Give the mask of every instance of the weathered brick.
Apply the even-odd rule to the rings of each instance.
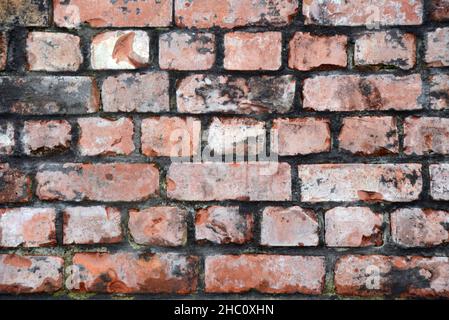
[[[51,293],[60,290],[63,284],[63,272],[64,260],[58,257],[48,256],[23,256],[12,254],[0,254],[0,292],[5,293],[17,294],[30,293]]]
[[[272,76],[267,76],[243,78],[236,76],[212,75],[204,75],[199,74],[189,76],[178,82],[176,95],[178,112],[197,113],[220,112],[226,113],[249,114],[274,113],[285,113],[291,110],[295,94],[295,80],[293,76],[289,75],[276,77]]]
[[[128,155],[133,152],[135,148],[133,140],[134,128],[132,120],[128,118],[120,118],[116,120],[111,120],[103,118],[92,118],[82,118],[78,119],[78,124],[80,128],[79,150],[81,154],[85,156],[108,155]]]
[[[282,39],[282,34],[279,32],[261,32],[257,33],[247,32],[234,32],[225,34],[224,41],[224,68],[230,70],[277,70],[281,67]]]
[[[70,148],[71,138],[71,126],[69,122],[65,120],[31,120],[24,123],[21,140],[24,153],[28,155],[35,155],[39,156],[60,153],[66,151]]]
[[[445,109],[449,108],[449,74],[434,74],[429,77],[430,97],[430,108],[438,110]]]
[[[92,207],[68,207],[64,209],[63,216],[63,244],[87,244],[110,243],[114,243],[121,242],[122,238],[121,221],[121,215],[119,210],[115,208],[98,206]]]
[[[382,235],[382,227],[383,221],[382,214],[378,214],[365,207],[337,207],[325,212],[325,241],[327,246],[334,247],[355,247],[378,246],[383,244]]]
[[[7,34],[4,32],[0,32],[0,71],[5,69],[7,61],[8,41]]]
[[[136,243],[144,245],[159,246],[181,246],[186,244],[187,238],[187,211],[176,207],[168,207],[151,207],[140,210],[129,210],[129,223],[128,225],[130,233]]]
[[[29,176],[25,173],[20,170],[15,168],[11,168],[8,163],[0,163],[0,203],[21,202],[26,202],[30,200],[31,196],[31,180]]]
[[[5,76],[0,78],[0,105],[0,113],[38,114],[42,115],[53,114],[77,114],[90,113],[98,111],[99,105],[99,97],[97,92],[96,85],[92,78],[79,76],[75,77],[59,76],[55,77],[45,76],[29,76],[25,77]]]
[[[246,155],[256,155],[264,152],[266,145],[266,136],[265,123],[251,118],[222,118],[214,117],[211,122],[207,131],[207,141],[209,150],[214,152],[214,154],[235,154],[243,158]]]
[[[0,25],[21,26],[33,26],[40,27],[47,26],[49,22],[49,1],[47,0],[32,1],[28,0],[4,0],[0,2]]]
[[[298,170],[299,177],[301,181],[301,197],[302,201],[316,202],[329,201],[380,201],[403,202],[410,201],[418,199],[422,189],[421,165],[412,163],[408,164],[327,164],[299,165]]]
[[[54,209],[48,208],[12,208],[10,209],[0,209],[0,247],[9,247],[9,248],[21,246],[26,247],[35,247],[52,246],[56,244],[56,238],[55,223],[56,213]]]
[[[426,51],[424,59],[427,64],[432,67],[442,67],[449,66],[449,27],[444,28],[438,28],[432,32],[427,32],[425,40]]]
[[[371,117],[352,117],[344,118],[341,130],[339,136],[339,148],[355,154],[368,155],[382,155],[398,153],[399,147],[398,135],[396,121],[394,117]]]
[[[449,19],[449,0],[431,0],[430,3],[431,1],[430,7],[431,19],[435,21],[448,21]]]
[[[287,208],[277,207],[269,207],[265,208],[262,214],[261,231],[261,244],[267,246],[317,246],[319,242],[319,225],[316,214],[314,211],[296,206]]]
[[[185,118],[177,117],[154,117],[142,119],[141,131],[142,135],[141,139],[142,147],[142,153],[147,156],[154,156],[187,157],[198,154],[200,146],[201,138],[200,134],[201,130],[201,120],[190,117]]]
[[[283,201],[291,199],[291,178],[290,165],[286,163],[267,162],[227,163],[209,162],[204,163],[172,163],[167,174],[167,191],[168,197],[180,200],[197,201],[220,200],[233,200],[256,201],[270,200],[271,201]]]
[[[12,154],[14,150],[15,146],[15,140],[14,136],[15,132],[13,123],[8,121],[8,122],[1,121],[0,124],[0,154],[7,155]]]
[[[73,276],[69,279],[68,289],[83,292],[116,293],[169,293],[186,294],[195,292],[197,285],[197,278],[198,258],[193,256],[188,256],[171,253],[150,254],[146,253],[130,252],[120,252],[115,254],[103,253],[78,253],[74,255],[72,268],[74,272]]]
[[[449,242],[449,233],[447,226],[449,223],[449,211],[414,208],[402,208],[391,213],[390,221],[391,225],[391,232],[393,241],[398,244],[405,247],[427,247],[445,244]]]
[[[254,218],[251,213],[239,213],[239,207],[232,207],[212,206],[206,208],[197,210],[195,218],[195,237],[198,242],[203,242],[207,241],[212,243],[223,244],[243,244],[251,240],[253,236]]]
[[[396,25],[418,25],[422,24],[423,18],[423,0],[390,0],[386,1],[382,0],[353,0],[345,1],[323,0],[304,0],[302,10],[306,24],[315,24],[339,26],[361,26],[366,25],[370,27]]]
[[[305,71],[311,70],[317,68],[330,68],[341,67],[343,68],[347,66],[347,50],[348,37],[343,35],[324,36],[320,35],[316,35],[306,32],[296,32],[289,43],[289,51],[288,64],[290,68]]]
[[[281,0],[268,1],[236,0],[174,0],[175,6],[175,21],[178,26],[183,27],[210,28],[215,26],[223,28],[232,28],[240,26],[284,26],[290,23],[296,14],[298,9],[298,0],[285,1]]]
[[[372,255],[368,256],[354,255],[350,255],[341,257],[336,263],[334,280],[337,293],[343,295],[356,296],[369,296],[390,295],[406,297],[449,297],[449,275],[447,271],[449,268],[449,258],[445,257],[435,257],[429,258],[413,256],[405,257]]]
[[[405,119],[404,126],[404,152],[407,154],[415,154],[419,155],[436,153],[439,154],[445,154],[449,153],[449,119],[437,117],[409,117]]]
[[[329,120],[316,118],[285,118],[283,119],[275,119],[273,122],[271,137],[272,141],[272,150],[276,152],[276,147],[278,148],[277,152],[281,155],[292,155],[317,153],[330,151],[331,142],[330,131],[330,125]]]
[[[253,290],[265,293],[290,293],[319,294],[323,291],[325,274],[325,263],[323,257],[303,256],[261,255],[219,255],[206,257],[205,266],[205,292],[228,293],[241,293]]]
[[[158,112],[169,111],[169,97],[168,93],[169,83],[168,74],[164,72],[149,72],[147,73],[126,73],[115,76],[111,76],[105,79],[102,86],[101,95],[103,106],[103,110],[107,112]]]
[[[422,93],[422,81],[420,75],[416,74],[405,76],[383,75],[358,76],[360,75],[340,75],[318,76],[306,79],[304,83],[303,92],[304,99],[303,104],[303,108],[318,111],[347,111],[370,110],[410,110],[421,109],[422,105],[420,97]]]
[[[215,62],[216,53],[215,52],[215,35],[211,33],[197,32],[174,31],[160,35],[159,40],[159,64],[161,69],[176,70],[206,70],[211,68]]]
[[[414,34],[406,33],[396,30],[391,30],[387,31],[382,31],[363,34],[355,39],[354,58],[355,65],[362,66],[370,66],[374,65],[392,66],[407,70],[413,68],[416,63],[416,38]]]
[[[28,69],[32,71],[77,71],[83,62],[83,57],[80,48],[80,38],[77,36],[65,33],[43,32],[29,32],[27,40],[27,49]]]
[[[62,0],[54,0],[54,20],[57,26],[69,28],[78,28],[83,24],[87,24],[92,27],[162,27],[169,26],[172,21],[172,0],[147,1],[143,0],[134,1],[122,0],[115,1],[105,0],[96,0],[94,4],[89,0],[72,0],[68,1]]]
[[[438,164],[434,164],[429,166],[430,176],[431,181],[430,182],[430,193],[431,197],[435,200],[449,200],[449,186],[447,182],[449,179],[449,163],[440,163]]]
[[[82,201],[84,200],[103,201],[137,201],[146,199],[151,196],[155,195],[159,189],[159,173],[157,168],[153,164],[123,163],[96,164],[65,163],[67,164],[42,167],[36,175],[37,185],[36,193],[40,199],[45,200]]]
[[[97,35],[92,39],[91,50],[91,65],[93,69],[135,69],[144,67],[149,64],[149,52],[150,40],[148,35],[145,31],[129,30],[127,31],[122,30],[118,31],[109,31]]]

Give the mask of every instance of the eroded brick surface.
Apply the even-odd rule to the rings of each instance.
[[[431,108],[436,110],[445,109],[449,108],[449,74],[434,74],[429,77],[430,89],[430,104]]]
[[[449,66],[449,27],[444,28],[438,28],[431,32],[427,33],[426,38],[425,47],[426,45],[426,51],[424,60],[429,66],[436,67],[442,67]]]
[[[318,245],[319,239],[319,225],[317,215],[311,210],[301,208],[296,206],[287,208],[277,207],[269,207],[264,210],[262,215],[261,230],[261,244],[268,246],[314,246]]]
[[[382,230],[383,219],[381,214],[375,213],[370,209],[365,207],[337,207],[325,212],[325,224],[326,228],[325,239],[326,245],[332,247],[354,247],[379,246],[383,244],[382,235],[383,237]]]
[[[269,2],[263,1],[239,0],[174,0],[175,6],[175,20],[177,25],[181,27],[186,27],[209,28],[216,26],[224,28],[231,28],[240,26],[257,25],[265,25],[282,26],[286,25],[292,20],[298,9],[298,0],[289,1],[277,0]]]
[[[0,292],[17,294],[26,293],[51,293],[60,290],[63,285],[63,269],[64,261],[62,258],[53,256],[24,256],[12,254],[0,254]]]
[[[449,179],[449,163],[441,163],[439,164],[434,164],[429,166],[430,178],[430,194],[433,199],[438,200],[449,200],[449,186],[446,181]]]
[[[25,122],[22,134],[21,140],[25,154],[38,156],[61,153],[65,151],[70,147],[71,139],[71,132],[72,128],[69,122],[64,120],[53,120],[47,121],[41,120],[31,121]]]
[[[7,34],[4,32],[0,32],[0,70],[4,70],[5,66],[6,68],[7,58],[7,54],[8,46],[7,42],[8,42]]]
[[[386,256],[376,255],[369,256],[355,255],[348,255],[341,258],[336,262],[335,276],[334,280],[336,288],[338,294],[353,296],[371,296],[394,295],[406,297],[439,297],[448,296],[448,269],[448,257],[433,257],[429,258],[413,256],[409,257]]]
[[[278,77],[267,76],[243,78],[235,76],[213,75],[203,75],[199,74],[186,77],[177,83],[177,104],[179,112],[198,113],[218,112],[243,114],[278,113],[286,113],[293,107],[293,103],[295,92],[295,79],[290,75]]]
[[[28,0],[5,0],[0,2],[0,25],[19,26],[26,26],[30,27],[32,26],[41,27],[49,25],[49,0],[32,1]]]
[[[28,174],[19,169],[12,167],[7,163],[0,163],[0,203],[27,202],[31,197],[31,180]]]
[[[299,177],[301,184],[301,199],[304,201],[316,202],[327,201],[380,201],[403,202],[412,201],[418,199],[422,189],[421,165],[413,163],[409,164],[331,164],[299,165],[298,169]]]
[[[436,21],[445,21],[449,20],[449,1],[447,0],[432,0],[431,3],[430,7],[431,13],[431,18]]]
[[[227,244],[231,243],[236,244],[242,244],[251,240],[253,236],[253,230],[254,218],[251,213],[242,213],[239,211],[239,207],[232,207],[213,206],[198,210],[197,210],[195,218],[195,237],[198,242],[210,242],[220,244]]]
[[[116,243],[122,241],[121,218],[121,214],[119,210],[115,208],[98,206],[92,207],[67,207],[63,213],[63,240],[64,244],[86,244],[109,243]]]
[[[0,122],[0,154],[11,154],[14,150],[15,144],[15,140],[14,136],[15,132],[13,123],[8,121],[8,122],[4,121]]]
[[[260,292],[269,293],[295,293],[318,294],[322,292],[324,284],[324,261],[323,257],[306,256],[256,255],[218,255],[207,257],[205,263],[205,292],[240,293],[255,290]]]
[[[75,291],[88,292],[119,293],[169,293],[186,294],[195,292],[197,284],[197,270],[198,258],[193,256],[187,256],[173,253],[153,254],[133,252],[120,252],[115,254],[103,253],[76,253],[73,259],[73,266],[79,273],[79,277],[74,277],[68,288]]]
[[[51,166],[52,167],[47,169],[43,168],[36,174],[37,188],[36,193],[41,200],[55,200],[78,201],[88,200],[105,201],[136,201],[146,199],[156,194],[159,189],[159,173],[157,168],[151,164],[132,164],[122,163],[100,164],[88,164],[66,163],[67,164]]]
[[[29,247],[33,247],[52,246],[56,244],[56,234],[55,225],[56,213],[54,209],[48,208],[33,208],[23,207],[25,208],[7,209],[0,209],[0,247],[16,247],[20,246]]]
[[[130,233],[136,243],[144,245],[161,246],[178,246],[185,245],[187,238],[187,211],[176,207],[150,207],[140,210],[131,210],[129,213],[129,227]]]
[[[407,117],[404,123],[404,152],[408,154],[416,154],[420,155],[433,153],[446,154],[449,152],[449,127],[448,129],[449,119],[434,117]]]

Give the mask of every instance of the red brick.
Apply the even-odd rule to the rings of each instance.
[[[277,144],[277,151],[279,154],[284,156],[301,154],[301,155],[324,152],[330,151],[331,144],[330,129],[330,125],[329,120],[316,118],[286,118],[282,119],[274,119],[271,133],[272,145],[272,150],[276,152],[276,142]]]
[[[388,117],[352,117],[344,118],[341,130],[339,136],[339,148],[355,154],[370,155],[383,155],[395,153],[398,153],[399,147],[398,135],[396,121],[394,117]]]
[[[316,213],[313,211],[296,206],[294,207],[285,208],[279,207],[269,207],[265,208],[262,214],[261,231],[261,244],[267,246],[317,246],[319,242],[319,225]]]
[[[129,210],[129,223],[128,225],[130,233],[136,243],[144,245],[159,246],[181,246],[186,244],[187,238],[187,211],[176,207],[152,207],[139,210]]]
[[[290,23],[296,14],[298,9],[298,0],[293,0],[289,1],[277,0],[271,1],[233,0],[174,0],[175,6],[175,21],[178,26],[183,27],[210,28],[215,26],[223,28],[232,28],[242,26],[284,26]]]
[[[36,174],[37,185],[36,194],[40,199],[45,200],[82,201],[86,200],[101,201],[137,201],[144,200],[156,194],[159,189],[159,173],[157,168],[153,164],[123,163],[95,164],[67,163],[63,165],[55,165],[48,168],[44,167]]]
[[[430,10],[431,14],[431,19],[435,21],[448,21],[449,19],[449,0],[431,0]]]
[[[70,148],[71,138],[71,126],[69,122],[65,120],[31,120],[26,122],[25,121],[21,139],[23,147],[24,153],[28,155],[35,155],[39,156],[60,153],[66,151]]]
[[[31,197],[31,180],[29,176],[25,173],[20,170],[15,168],[11,168],[8,163],[0,163],[0,203],[25,202],[29,201]]]
[[[263,153],[266,147],[266,136],[265,123],[251,118],[222,118],[214,117],[211,122],[207,131],[207,138],[208,148],[216,154],[227,154],[240,156],[243,158],[245,154],[250,155],[255,155]]]
[[[426,51],[424,59],[428,66],[435,67],[442,67],[449,66],[449,27],[444,28],[437,28],[435,31],[426,33],[425,43]]]
[[[251,240],[253,236],[254,218],[251,213],[239,213],[239,207],[232,207],[212,206],[206,208],[197,210],[195,218],[195,237],[198,242],[203,242],[207,241],[212,243],[223,244],[244,244]]]
[[[319,294],[323,291],[325,274],[325,263],[323,257],[303,256],[261,255],[222,255],[206,257],[205,266],[205,292],[228,293],[242,293],[254,290],[264,293],[288,293]]]
[[[147,73],[124,73],[117,76],[111,76],[105,79],[102,86],[101,95],[103,106],[103,110],[107,112],[160,112],[169,111],[169,97],[168,93],[169,83],[168,74],[164,72],[149,72]]]
[[[293,76],[287,75],[278,77],[270,76],[253,77],[245,78],[235,76],[213,75],[196,74],[187,77],[179,81],[177,85],[177,107],[179,112],[190,113],[202,113],[215,112],[244,114],[285,113],[291,110],[295,94],[295,80]]]
[[[102,118],[82,118],[78,119],[78,124],[80,127],[80,131],[79,148],[81,155],[87,156],[106,155],[130,155],[135,149],[133,140],[134,128],[132,120],[128,118],[119,118],[116,120],[110,120]]]
[[[291,178],[290,165],[286,163],[270,162],[226,163],[210,162],[204,163],[172,163],[167,174],[167,191],[168,197],[180,200],[194,201],[227,200],[261,201],[265,200],[274,201],[283,201],[291,199]]]
[[[380,296],[391,295],[403,297],[449,297],[449,258],[445,257],[435,257],[429,258],[413,256],[414,257],[403,257],[372,255],[370,256],[350,256],[344,256],[337,261],[335,269],[335,277],[334,281],[337,294],[355,296]]]
[[[429,77],[430,95],[430,107],[433,109],[440,110],[449,108],[449,74],[434,74]]]
[[[380,201],[403,202],[418,200],[422,187],[421,164],[327,164],[299,165],[298,169],[299,177],[301,181],[301,197],[302,201],[314,202],[331,201]]]
[[[431,181],[430,182],[430,193],[431,197],[435,200],[449,200],[449,186],[447,182],[449,181],[449,163],[441,163],[439,164],[434,164],[429,166],[430,176]]]
[[[290,68],[299,70],[306,71],[322,67],[328,68],[345,67],[347,66],[347,51],[346,53],[348,39],[347,36],[342,35],[326,36],[314,35],[307,32],[296,32],[289,43],[289,53],[288,64]]]
[[[149,56],[150,40],[148,35],[145,31],[137,30],[121,30],[117,31],[109,31],[97,35],[92,39],[91,50],[91,65],[93,69],[98,69],[102,70],[109,69],[135,69],[144,67],[149,64]]]
[[[413,68],[416,63],[416,38],[414,34],[406,33],[396,30],[391,30],[387,31],[382,31],[363,34],[355,39],[354,58],[355,65],[362,66],[370,66],[374,65],[392,66],[407,70]]]
[[[63,244],[87,244],[110,243],[122,242],[121,215],[119,209],[107,207],[96,206],[94,207],[68,207],[64,209],[63,218]]]
[[[406,0],[353,0],[345,1],[323,0],[304,0],[302,10],[305,20],[305,24],[317,24],[339,26],[361,26],[365,25],[369,27],[396,25],[420,25],[423,21],[423,0],[412,1]]]
[[[0,70],[4,70],[6,66],[7,61],[8,41],[7,34],[4,32],[0,32]]]
[[[15,139],[14,137],[15,131],[13,122],[7,122],[1,121],[0,124],[0,154],[7,155],[9,155],[13,153],[15,146]]]
[[[5,0],[0,2],[0,25],[5,26],[17,26],[40,27],[48,26],[49,20],[49,0],[30,1],[30,0]]]
[[[19,294],[28,293],[51,293],[60,290],[63,284],[63,272],[64,260],[58,257],[48,256],[23,256],[12,254],[0,254],[0,292],[5,293]]]
[[[175,117],[154,117],[142,119],[141,131],[142,135],[141,139],[142,147],[142,153],[147,156],[155,157],[159,156],[182,157],[187,157],[195,155],[199,152],[201,138],[200,134],[201,130],[201,124],[200,120],[190,117],[185,118]]]
[[[159,64],[161,69],[176,70],[206,70],[211,68],[215,62],[216,53],[215,52],[215,35],[211,33],[197,32],[174,31],[160,35],[159,40]]]
[[[257,33],[247,32],[234,32],[232,33],[227,33],[224,38],[224,68],[230,70],[277,70],[281,67],[282,39],[282,34],[279,32],[261,32]]]
[[[74,274],[69,280],[68,289],[83,292],[114,293],[167,293],[186,294],[195,292],[197,285],[197,278],[198,258],[193,256],[188,256],[171,253],[150,254],[146,253],[130,252],[119,252],[114,254],[104,253],[78,253],[74,255],[72,269]]]
[[[383,219],[381,214],[374,213],[371,209],[364,207],[337,207],[325,212],[325,224],[326,228],[325,233],[325,241],[327,246],[332,247],[356,247],[379,246],[383,244],[382,235],[383,237],[382,230]]]
[[[420,99],[422,92],[422,83],[420,75],[416,74],[405,76],[381,75],[360,76],[358,75],[340,75],[318,76],[306,79],[304,83],[303,92],[304,99],[303,104],[303,108],[318,111],[350,111],[373,110],[409,110],[422,109],[422,105]]]
[[[89,0],[72,0],[68,1],[62,0],[53,0],[54,8],[54,21],[58,27],[77,28],[83,24],[87,24],[91,27],[163,27],[171,25],[172,19],[172,0],[145,1],[134,1],[120,0],[116,1],[104,0],[96,0],[94,4]]]
[[[83,62],[83,57],[80,48],[80,37],[65,33],[43,32],[32,32],[28,34],[27,43],[27,49],[28,69],[32,71],[77,71]]]
[[[402,208],[391,213],[390,222],[391,220],[391,233],[394,242],[405,247],[427,247],[445,244],[449,242],[449,233],[447,226],[449,223],[449,212],[438,210],[414,208]]]
[[[48,208],[12,208],[10,209],[0,209],[0,247],[9,247],[9,248],[22,246],[25,247],[35,247],[52,246],[56,244],[56,238],[55,223],[56,213],[54,209]]]
[[[83,114],[97,112],[99,108],[99,97],[94,79],[89,77],[79,76],[74,77],[62,76],[30,76],[24,77],[8,76],[0,77],[0,105],[0,113],[8,112],[27,115]]]
[[[419,155],[435,153],[441,154],[445,154],[449,153],[449,145],[448,147],[449,139],[449,119],[437,117],[409,117],[405,119],[404,126],[404,152],[407,154],[417,154]]]

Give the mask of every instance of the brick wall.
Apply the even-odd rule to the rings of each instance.
[[[320,297],[449,297],[449,112],[449,0],[395,0],[269,0],[95,0],[72,0],[0,1],[0,295],[33,294],[55,298],[108,297],[112,295],[163,297]]]

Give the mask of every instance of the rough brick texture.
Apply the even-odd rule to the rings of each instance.
[[[218,299],[339,299],[367,297],[382,298],[449,298],[449,0],[0,0],[0,298],[33,299]]]

